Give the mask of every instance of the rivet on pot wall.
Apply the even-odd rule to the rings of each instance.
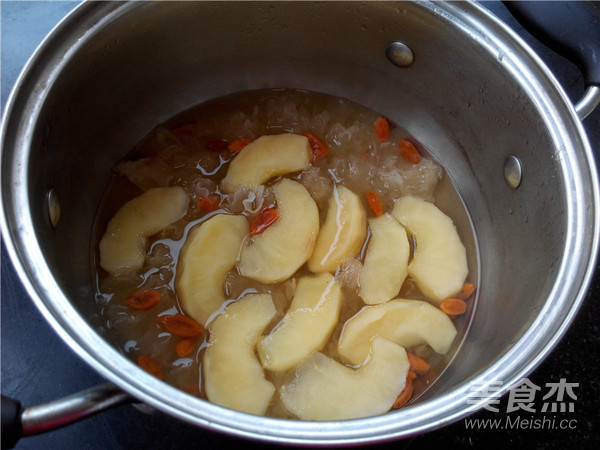
[[[510,187],[514,189],[518,188],[521,182],[522,178],[522,168],[520,160],[514,155],[510,155],[506,157],[504,164],[504,176],[507,183]]]
[[[51,225],[56,228],[60,219],[61,210],[59,200],[55,190],[52,187],[47,194],[47,200],[48,214]]]
[[[389,61],[393,64],[399,67],[408,67],[412,65],[414,61],[414,54],[412,50],[404,43],[399,41],[395,41],[387,45],[386,51],[386,55]]]

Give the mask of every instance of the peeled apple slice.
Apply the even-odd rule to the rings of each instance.
[[[240,275],[265,283],[273,283],[286,280],[299,268],[305,263],[312,253],[319,230],[319,215],[317,206],[305,187],[298,182],[287,179],[283,179],[272,187],[277,203],[276,208],[279,218],[262,233],[247,240],[243,247],[238,268]]]
[[[309,268],[313,273],[328,272],[334,273],[344,258],[357,256],[361,249],[367,234],[367,227],[366,214],[360,198],[349,189],[342,185],[335,185],[333,193],[329,200],[329,205],[325,221],[319,233],[313,254],[308,263]]]
[[[228,408],[256,415],[264,415],[275,391],[273,384],[265,379],[263,370],[253,351],[262,332],[275,316],[276,311],[270,294],[248,294],[241,299],[230,304],[221,315],[217,316],[210,326],[210,339],[203,358],[203,366],[206,394],[209,401]]]
[[[371,234],[362,269],[359,276],[359,295],[366,304],[376,304],[385,302],[397,296],[407,275],[408,260],[410,253],[410,247],[407,235],[403,226],[389,214],[385,214],[380,217],[369,219],[369,227]]]
[[[368,355],[371,343],[374,338],[380,337],[407,348],[426,343],[437,353],[444,354],[448,351],[453,342],[457,332],[453,323],[443,311],[424,301],[403,299],[397,299],[379,305],[367,306],[362,309],[345,323],[338,345],[338,351],[340,355],[352,364],[361,364]]]
[[[230,163],[226,176],[222,182],[222,187],[225,192],[231,193],[240,187],[251,188],[263,184],[274,177],[303,170],[310,165],[311,157],[311,149],[308,139],[302,135],[288,133],[276,135],[267,135],[260,137],[246,146]]]
[[[400,392],[404,389],[410,365],[404,348],[391,342],[378,338],[373,341],[371,357],[364,365],[356,369],[345,366],[319,352],[311,354],[297,369],[294,380],[280,388],[281,398],[286,408],[302,420],[340,420],[366,417],[384,413],[390,410]]]
[[[271,333],[260,340],[258,346],[258,354],[264,368],[274,371],[285,371],[295,366],[312,352],[321,349],[330,335],[337,322],[342,300],[341,288],[332,275],[327,272],[316,276],[303,277],[298,280],[296,290],[290,307],[281,321]]]
[[[211,316],[220,308],[225,300],[224,289],[225,276],[235,265],[243,242],[248,233],[249,227],[247,219],[243,216],[237,215],[218,214],[191,230],[181,251],[177,268],[177,277],[175,283],[175,289],[181,306],[188,315],[201,324],[206,325]]]
[[[451,219],[433,204],[412,196],[407,196],[396,200],[392,213],[393,217],[406,227],[415,238],[416,246],[413,258],[408,267],[408,274],[416,283],[419,288],[428,298],[440,302],[460,291],[468,273],[466,250]]]
[[[159,232],[171,224],[185,216],[190,200],[182,187],[170,187],[152,188],[124,204],[108,223],[107,228],[99,243],[100,259],[100,264],[103,269],[112,275],[136,271],[142,268],[145,261],[147,241],[149,237]]]

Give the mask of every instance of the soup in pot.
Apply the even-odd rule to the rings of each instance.
[[[245,92],[207,102],[156,127],[116,168],[97,215],[93,248],[97,301],[111,335],[125,354],[147,371],[184,391],[225,407],[254,414],[305,420],[340,420],[381,414],[409,403],[436,380],[455,352],[472,308],[474,287],[465,245],[474,242],[470,229],[457,229],[455,217],[467,215],[445,172],[408,133],[377,113],[345,99],[309,92],[282,89]]]

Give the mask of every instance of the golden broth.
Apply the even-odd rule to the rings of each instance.
[[[177,356],[175,347],[181,338],[171,334],[157,323],[157,316],[183,312],[177,300],[174,283],[179,252],[190,229],[220,212],[243,214],[251,222],[263,208],[275,202],[268,183],[264,189],[226,194],[219,189],[219,183],[225,175],[229,161],[236,155],[227,149],[227,144],[240,137],[255,139],[266,134],[313,132],[328,144],[330,151],[328,156],[309,169],[289,176],[305,186],[318,206],[322,223],[334,183],[342,183],[364,200],[367,190],[380,195],[384,212],[391,211],[394,199],[406,195],[414,195],[435,203],[454,219],[462,217],[458,224],[465,224],[466,211],[443,169],[428,156],[415,165],[405,161],[398,149],[398,141],[410,137],[399,127],[392,127],[389,139],[383,143],[377,139],[374,124],[381,115],[349,101],[325,95],[291,90],[264,90],[236,94],[200,105],[155,128],[115,169],[115,175],[106,190],[95,224],[94,267],[98,303],[107,326],[120,349],[135,362],[141,354],[148,355],[162,367],[165,381],[194,395],[205,397],[202,389],[201,364],[208,333],[194,339],[192,352],[187,356]],[[103,271],[98,264],[98,242],[109,220],[124,203],[151,187],[181,185],[191,200],[186,216],[151,239],[144,268],[137,273],[113,277]],[[357,293],[357,279],[368,238],[359,257],[345,262],[335,275],[342,285],[344,299],[338,323],[322,352],[337,358],[336,343],[345,322],[365,305]],[[234,268],[227,276],[225,282],[226,298],[234,301],[249,292],[271,293],[278,313],[269,330],[279,322],[290,304],[293,293],[293,281],[265,284],[243,277]],[[415,398],[439,375],[455,350],[467,324],[465,316],[454,320],[459,332],[452,350],[447,355],[437,355],[426,346],[410,350],[430,361],[431,371],[415,380]],[[157,289],[161,294],[161,302],[151,309],[138,311],[127,306],[125,300],[131,293],[143,289]],[[427,300],[412,281],[407,278],[398,297]],[[267,412],[269,416],[292,417],[278,400],[277,394]],[[266,372],[266,376],[276,387],[293,374]],[[199,198],[213,198],[219,201],[218,210],[206,212]],[[466,245],[474,245],[472,230],[458,229]],[[310,273],[305,265],[294,274],[294,278]],[[374,217],[364,202],[368,217]]]

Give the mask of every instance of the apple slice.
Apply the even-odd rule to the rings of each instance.
[[[342,185],[335,185],[331,196],[325,221],[319,233],[315,247],[314,252],[308,262],[309,269],[314,273],[327,272],[334,273],[344,258],[357,256],[367,236],[367,227],[366,214],[360,198],[349,189]]]
[[[445,299],[459,292],[463,285],[468,273],[466,250],[451,219],[433,204],[412,196],[406,196],[395,201],[392,216],[402,224],[414,236],[416,243],[414,255],[408,267],[408,274],[416,283],[419,288],[427,297],[440,303]]]
[[[228,193],[232,193],[240,187],[251,188],[263,184],[274,177],[302,170],[310,166],[311,156],[311,149],[308,139],[302,135],[288,133],[276,135],[267,135],[260,137],[246,146],[231,162],[226,175],[222,182],[222,189]]]
[[[278,219],[263,232],[247,240],[242,249],[240,260],[238,266],[239,274],[264,283],[273,283],[286,280],[299,268],[305,263],[312,253],[319,230],[319,215],[317,206],[305,187],[298,182],[287,179],[283,179],[273,186],[273,192],[276,198]]]
[[[426,343],[436,352],[440,354],[446,353],[452,344],[457,333],[455,326],[446,314],[434,306],[424,301],[404,299],[397,299],[382,304],[364,307],[345,323],[343,330],[338,343],[338,351],[340,355],[352,364],[360,364],[368,354],[372,340],[376,337],[380,337],[407,348]]]
[[[122,273],[134,272],[142,268],[145,261],[148,238],[156,234],[171,224],[184,217],[187,211],[189,199],[183,188],[177,186],[164,188],[152,188],[124,204],[110,220],[99,244],[100,258],[100,266],[113,276]]]
[[[262,332],[275,316],[276,311],[270,294],[248,294],[241,299],[229,304],[223,313],[216,317],[209,326],[210,338],[203,359],[203,366],[205,389],[208,400],[216,404],[232,409],[252,414],[264,415],[275,391],[273,384],[265,379],[264,372],[255,354],[255,346]]]
[[[303,277],[298,280],[293,300],[290,307],[281,321],[271,333],[260,340],[258,346],[258,354],[264,368],[274,371],[285,371],[295,366],[312,352],[316,350],[321,350],[337,322],[342,300],[341,288],[332,275],[328,273],[323,273],[315,276]]]
[[[366,304],[376,304],[385,302],[397,296],[407,275],[407,270],[410,251],[410,247],[407,235],[403,226],[388,213],[368,220],[369,228],[371,233],[362,269],[359,276],[359,294]]]
[[[295,378],[289,383],[281,386],[280,391],[281,398],[286,408],[302,420],[340,420],[366,417],[384,413],[390,410],[400,392],[404,389],[410,365],[403,347],[379,338],[373,341],[370,358],[361,367],[354,369],[343,365],[319,352],[314,353],[301,363],[297,369]]]
[[[196,321],[204,325],[208,322],[211,317],[222,305],[225,300],[224,287],[225,276],[234,267],[239,255],[242,244],[248,233],[249,227],[247,219],[243,216],[239,215],[217,214],[201,224],[192,228],[181,250],[176,272],[175,289],[180,303],[185,312]]]

